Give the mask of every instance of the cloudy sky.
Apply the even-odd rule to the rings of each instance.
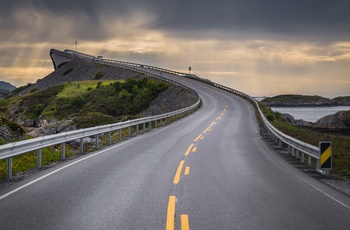
[[[49,55],[49,49],[75,49],[75,41],[78,40],[78,51],[124,61],[136,62],[184,72],[188,72],[188,67],[192,66],[192,73],[239,90],[254,96],[269,96],[289,93],[315,95],[330,97],[350,95],[350,0],[293,0],[289,1],[273,0],[157,0],[62,0],[58,1],[46,0],[0,0],[0,80],[7,81],[17,86],[33,83],[54,70]]]

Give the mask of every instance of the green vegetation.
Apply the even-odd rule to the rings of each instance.
[[[320,133],[309,129],[303,128],[299,128],[295,126],[289,125],[284,123],[279,113],[275,113],[267,107],[260,103],[260,107],[268,120],[278,129],[282,132],[297,139],[315,146],[319,146],[319,142],[324,141],[331,141],[333,145],[332,154],[333,164],[333,168],[332,173],[336,175],[350,177],[350,136],[346,136]],[[350,111],[348,114],[350,119]]]
[[[157,80],[150,80],[145,77],[141,79],[130,79],[123,81],[92,81],[70,82],[23,96],[0,101],[0,113],[1,117],[6,117],[10,113],[22,118],[23,119],[36,119],[41,116],[62,120],[66,119],[70,116],[74,116],[74,124],[79,128],[84,128],[119,122],[138,118],[137,114],[149,106],[150,102],[157,97],[159,93],[168,88],[168,84]],[[15,175],[20,172],[36,167],[37,152],[32,152],[13,158],[13,174]],[[53,148],[53,146],[43,149],[42,154],[42,165],[46,165],[52,162],[60,159],[60,147]],[[25,132],[23,128],[3,118],[0,120],[1,125],[9,127],[23,135]],[[4,179],[6,175],[6,160],[0,160],[0,179]],[[68,157],[78,154],[79,150],[73,148],[66,144],[66,156]],[[94,147],[90,143],[84,146],[85,151],[91,151]],[[113,133],[112,138],[114,142],[119,140],[118,133]],[[105,135],[100,142],[101,146],[107,143],[107,138]],[[0,139],[0,144],[6,144],[7,140]],[[122,131],[124,138],[127,134],[127,129]]]
[[[168,84],[144,77],[141,79],[129,79],[125,81],[83,81],[74,83],[70,82],[57,86],[20,97],[3,100],[0,101],[0,114],[5,117],[10,113],[15,114],[18,119],[24,120],[37,119],[42,116],[48,119],[54,118],[60,120],[66,119],[73,114],[75,124],[79,128],[118,122],[126,117],[129,119],[134,118],[143,110],[148,107],[152,100],[156,98],[158,94],[167,88]]]
[[[100,69],[100,71],[97,71],[95,74],[94,78],[95,80],[99,80],[102,79],[103,75],[103,73]]]

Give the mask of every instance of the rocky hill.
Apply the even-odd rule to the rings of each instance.
[[[315,95],[316,96],[300,95],[295,95],[289,94],[291,95],[280,95],[273,97],[269,97],[262,100],[261,102],[270,107],[316,107],[337,106],[346,106],[350,105],[350,97],[338,97],[333,99],[333,100],[319,96]]]
[[[23,90],[16,94],[16,96],[21,96],[31,92],[34,92],[38,90],[42,90],[68,82],[72,82],[90,80],[121,80],[129,78],[142,78],[141,74],[128,70],[120,68],[103,65],[95,63],[86,62],[82,60],[74,60],[58,68],[58,69],[42,79],[39,79],[35,84],[31,84]]]
[[[141,74],[128,70],[77,60],[64,65],[49,75],[33,84],[21,88],[14,97],[0,101],[0,114],[8,123],[18,124],[26,129],[31,136],[40,136],[111,123],[117,122],[138,117],[156,115],[180,109],[189,106],[197,101],[197,95],[191,92],[153,78],[148,78]],[[8,124],[0,134],[0,140],[11,140],[15,136]]]

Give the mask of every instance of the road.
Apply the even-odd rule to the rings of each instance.
[[[173,123],[115,145],[61,164],[48,170],[43,171],[0,192],[0,229],[198,229],[350,229],[350,198],[309,177],[285,161],[266,144],[260,136],[252,105],[243,99],[199,82],[184,78],[180,78],[182,82],[198,91],[203,100],[203,105],[197,112]],[[178,77],[163,73],[164,77],[179,79]]]

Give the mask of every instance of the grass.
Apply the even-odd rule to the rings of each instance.
[[[64,88],[58,95],[57,93],[57,98],[71,98],[84,95],[85,94],[86,94],[93,89],[95,89],[97,86],[98,82],[102,82],[101,85],[102,86],[107,86],[111,84],[111,83],[118,82],[116,81],[123,83],[121,82],[125,82],[121,80],[116,80],[112,81],[88,81],[72,82],[66,83],[64,84]]]

